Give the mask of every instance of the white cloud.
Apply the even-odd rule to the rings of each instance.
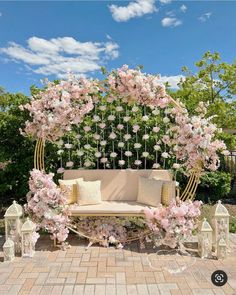
[[[155,5],[155,0],[136,0],[131,2],[126,6],[124,6],[110,5],[109,8],[112,14],[113,19],[118,22],[123,22],[127,21],[132,18],[139,17],[140,17],[146,14],[154,13],[157,9]]]
[[[36,37],[32,37],[27,40],[27,46],[25,47],[11,41],[6,48],[0,48],[0,53],[7,55],[10,60],[16,62],[22,62],[29,69],[37,74],[46,75],[54,75],[60,78],[64,77],[67,72],[70,71],[77,75],[84,75],[88,72],[91,72],[99,69],[105,62],[107,60],[116,59],[119,55],[119,45],[110,39],[106,42],[81,42],[71,37],[67,37],[55,38],[48,40]]]
[[[204,14],[197,18],[202,22],[205,22],[211,17],[212,13],[213,12],[208,12]]]
[[[160,3],[165,4],[169,4],[173,1],[171,0],[160,0]]]
[[[177,18],[173,17],[166,17],[162,19],[161,22],[163,27],[176,27],[182,24],[182,21]]]
[[[187,6],[183,4],[180,8],[180,9],[184,14],[187,10]]]
[[[179,83],[182,78],[184,81],[185,77],[182,75],[178,75],[174,76],[160,76],[160,81],[163,83],[169,82],[168,83],[170,86],[170,88],[175,89],[179,88],[177,84]]]

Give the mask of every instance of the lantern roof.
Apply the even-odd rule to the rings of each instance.
[[[3,248],[9,248],[13,246],[14,246],[14,242],[10,239],[8,238],[5,242],[3,246]]]
[[[6,210],[4,217],[8,218],[13,217],[21,217],[23,214],[23,209],[21,205],[17,204],[18,203],[14,200],[12,205]]]
[[[206,219],[207,218],[204,218],[201,224],[201,226],[200,231],[203,232],[211,232],[212,231],[212,227],[211,226]]]
[[[221,200],[219,200],[215,208],[215,211],[214,216],[217,217],[217,216],[220,217],[226,217],[230,216],[227,209],[226,208],[222,203]]]
[[[23,225],[22,226],[21,231],[24,232],[30,232],[34,231],[36,227],[35,223],[33,223],[27,216],[27,218]]]
[[[227,246],[227,244],[225,240],[226,239],[221,238],[218,243],[219,246]]]

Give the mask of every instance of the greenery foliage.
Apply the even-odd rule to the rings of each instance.
[[[34,146],[30,140],[22,136],[19,131],[19,128],[23,128],[25,122],[28,118],[28,113],[20,111],[19,106],[20,105],[27,102],[30,99],[22,94],[13,94],[7,93],[1,88],[0,95],[0,162],[1,166],[0,173],[0,206],[8,205],[13,199],[25,202],[25,196],[28,190],[28,186],[27,182],[29,178],[29,172],[33,166],[33,156]]]
[[[224,198],[229,194],[231,187],[231,175],[228,173],[220,171],[215,171],[217,172],[206,172],[201,178],[201,182],[198,187],[197,194],[197,199],[201,199],[204,203],[211,202],[215,202],[220,199]]]

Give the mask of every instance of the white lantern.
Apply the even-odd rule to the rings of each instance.
[[[212,224],[214,232],[213,239],[214,249],[216,249],[218,244],[218,241],[223,238],[225,241],[227,246],[229,246],[229,216],[230,216],[227,209],[222,205],[221,201],[218,201],[217,205],[213,208],[215,208],[215,212],[214,212]]]
[[[22,257],[33,257],[35,252],[35,243],[33,235],[35,234],[36,225],[28,218],[27,219],[23,225],[22,224],[21,233],[21,239],[22,247],[21,245],[22,251]]]
[[[224,239],[222,238],[218,241],[217,248],[217,258],[220,259],[225,259],[227,256],[227,245]]]
[[[20,253],[21,250],[20,235],[21,222],[20,218],[21,218],[23,214],[23,210],[22,206],[21,206],[14,201],[13,200],[13,204],[6,210],[5,216],[4,214],[5,222],[5,229],[6,241],[8,238],[10,239],[14,242],[15,250],[16,253]]]
[[[202,223],[201,222],[200,230],[198,234],[198,252],[200,257],[203,258],[211,258],[212,254],[212,229],[210,225],[207,221],[205,217]]]
[[[5,261],[12,261],[15,257],[14,243],[11,239],[7,239],[3,246],[4,260]]]

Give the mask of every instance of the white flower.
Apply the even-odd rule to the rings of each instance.
[[[118,124],[117,127],[117,129],[122,130],[124,127],[124,125],[122,124]]]
[[[79,150],[76,151],[78,152],[76,152],[79,157],[84,155],[84,152]]]
[[[113,131],[111,134],[110,132],[109,138],[111,139],[115,139],[116,137],[116,135]]]
[[[108,143],[107,142],[106,140],[102,140],[100,143],[101,146],[104,146]]]
[[[122,112],[123,111],[123,107],[121,106],[117,106],[116,109],[117,112]]]
[[[102,153],[101,155],[101,152],[97,152],[99,151],[95,152],[95,157],[97,157],[97,158],[101,157]]]
[[[102,130],[103,129],[106,127],[106,124],[104,123],[100,123],[99,126]]]
[[[90,167],[92,164],[92,162],[88,160],[84,162],[84,166],[86,167]]]
[[[124,137],[125,141],[129,141],[127,140],[131,139],[131,135],[129,134],[125,134]]]
[[[169,156],[170,155],[166,152],[164,152],[160,155],[164,158],[168,158]]]
[[[55,143],[59,146],[59,147],[63,145],[64,144],[63,140],[60,140]]]
[[[170,114],[171,113],[171,109],[167,109],[167,107],[164,111],[165,114]]]
[[[148,134],[144,134],[143,136],[143,140],[148,140],[149,139],[149,135]]]
[[[141,148],[142,145],[139,143],[135,143],[134,146],[135,149],[137,149]]]
[[[133,106],[132,108],[132,112],[134,112],[134,113],[139,111],[139,108],[137,106]]]
[[[71,161],[67,162],[66,163],[66,167],[71,167],[75,164]]]
[[[134,164],[137,166],[141,165],[142,163],[142,161],[140,160],[135,160]]]
[[[130,116],[126,116],[123,118],[124,122],[128,122],[131,118]]]
[[[93,118],[93,122],[95,122],[95,123],[100,121],[101,120],[99,116],[98,115],[94,115]]]
[[[93,138],[96,140],[98,140],[102,137],[100,135],[96,133],[96,134],[93,135]]]
[[[178,151],[178,146],[176,144],[173,148],[173,151],[176,151],[174,152]]]
[[[156,163],[154,163],[152,167],[153,169],[157,169],[160,168],[160,164]]]
[[[120,243],[115,247],[118,249],[123,249],[124,246]]]
[[[100,162],[104,164],[105,163],[109,160],[105,157],[104,157],[100,159]]]
[[[114,121],[115,120],[115,116],[113,115],[109,115],[108,118],[109,121]]]
[[[106,109],[106,105],[103,105],[99,106],[100,111],[105,111]]]
[[[224,150],[223,149],[222,154],[226,156],[230,155],[230,152],[228,150]]]
[[[138,132],[138,131],[140,128],[140,126],[138,125],[134,125],[133,127],[133,131],[134,133]]]
[[[91,146],[90,144],[86,144],[85,146],[84,144],[84,149],[88,150],[89,148],[90,150]]]
[[[160,130],[160,128],[156,126],[154,126],[152,130],[154,131],[152,132],[158,133]]]
[[[58,156],[59,155],[62,155],[64,151],[64,150],[61,149],[57,151]]]
[[[132,156],[132,152],[130,151],[125,151],[125,156],[130,157]]]
[[[158,145],[154,145],[154,150],[156,151],[158,151],[162,148]]]
[[[163,120],[164,123],[169,123],[170,121],[171,120],[167,117],[164,117]]]
[[[124,146],[124,142],[119,142],[118,145],[119,148],[123,148]]]
[[[60,167],[57,171],[58,174],[60,174],[64,173],[65,169],[62,167]]]
[[[83,128],[85,132],[89,132],[91,129],[91,127],[89,126],[84,126],[84,128]]]
[[[125,161],[123,160],[119,160],[118,162],[119,166],[121,166],[125,165]]]
[[[180,168],[180,164],[176,163],[173,164],[173,169],[179,169]]]
[[[69,143],[67,143],[66,145],[65,143],[65,148],[70,149],[74,146],[73,145]]]
[[[112,152],[110,155],[111,158],[116,158],[117,157],[117,153],[116,152]]]
[[[146,115],[145,114],[142,118],[142,122],[143,121],[145,122],[149,120],[149,117]]]
[[[152,112],[153,115],[159,115],[160,113],[161,112],[157,109],[154,109]]]
[[[143,151],[142,156],[146,158],[147,157],[149,156],[149,152],[144,152]]]
[[[117,242],[117,241],[114,236],[110,236],[108,240],[109,243],[114,244]]]
[[[77,139],[80,139],[81,137],[80,133],[79,135],[78,133],[76,136]]]

